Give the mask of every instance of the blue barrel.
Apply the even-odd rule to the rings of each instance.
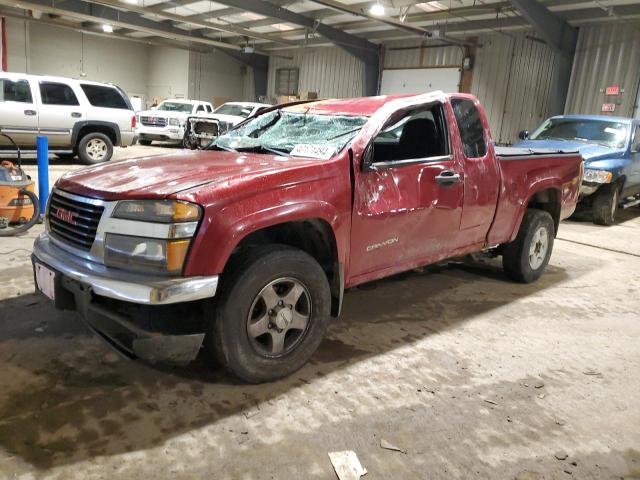
[[[40,203],[40,210],[42,215],[44,215],[49,193],[49,172],[48,149],[48,137],[44,136],[37,136],[37,153],[38,175],[38,191]]]

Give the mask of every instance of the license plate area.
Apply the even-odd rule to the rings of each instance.
[[[37,289],[46,296],[53,301],[55,301],[55,279],[56,275],[55,272],[43,265],[35,261],[34,265],[36,285]]]

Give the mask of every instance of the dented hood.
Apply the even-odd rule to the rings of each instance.
[[[252,180],[257,176],[311,164],[318,164],[318,160],[240,152],[202,151],[181,151],[171,154],[139,158],[106,163],[68,173],[62,177],[56,187],[80,195],[107,200],[114,200],[128,198],[164,198],[176,193],[210,183],[222,183],[226,186]]]

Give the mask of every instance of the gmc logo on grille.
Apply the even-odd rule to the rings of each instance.
[[[55,211],[54,216],[58,219],[72,225],[77,225],[76,218],[77,214],[68,210],[59,207],[55,207]]]

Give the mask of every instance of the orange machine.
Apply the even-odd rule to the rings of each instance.
[[[26,173],[19,167],[8,161],[2,161],[0,164],[0,223],[19,224],[27,223],[34,216],[34,205],[29,195],[23,192],[24,189],[34,193],[34,183]]]

